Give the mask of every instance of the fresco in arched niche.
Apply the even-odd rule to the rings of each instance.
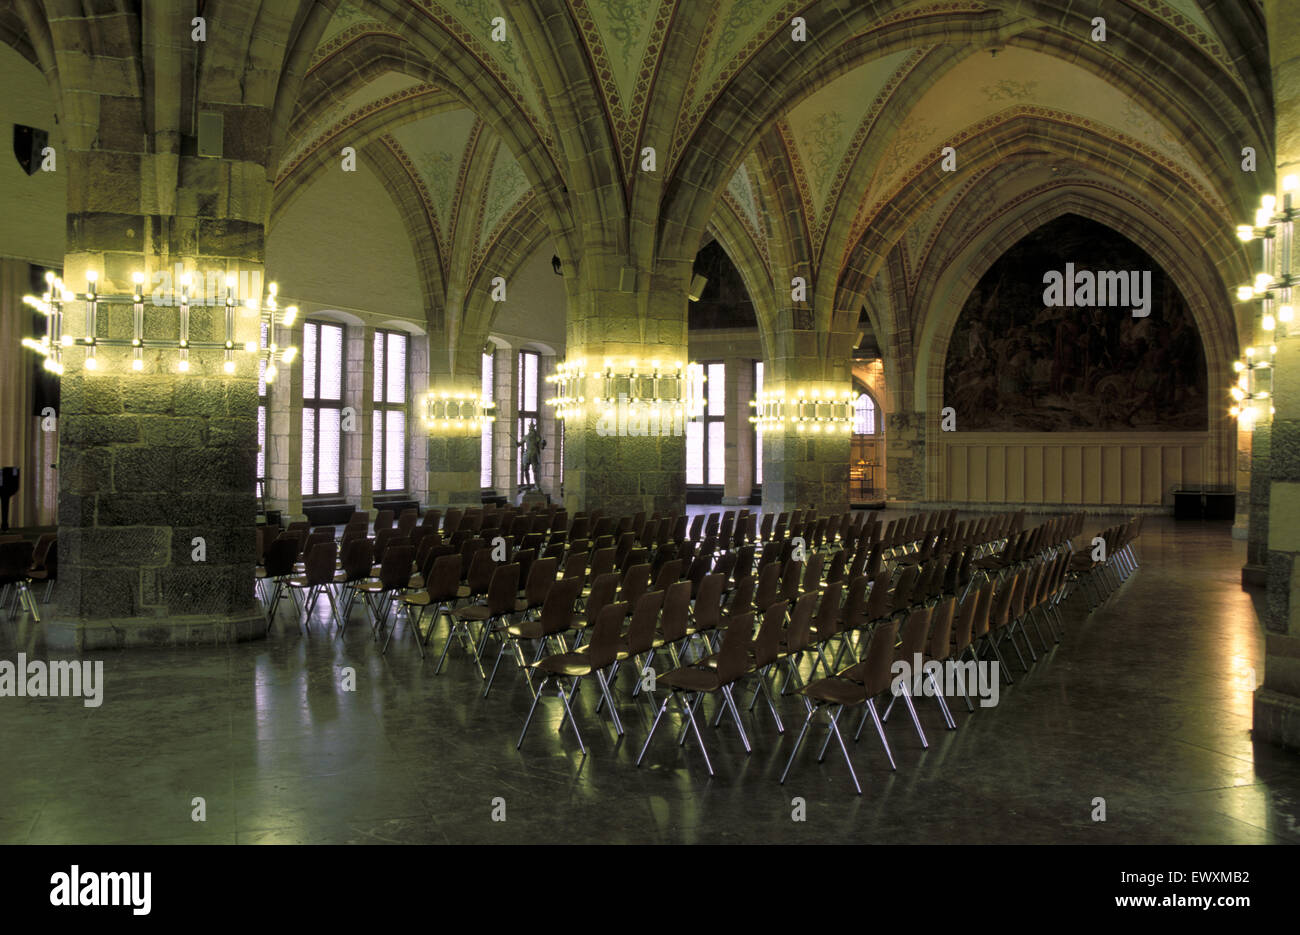
[[[944,405],[955,408],[958,431],[1183,431],[1207,429],[1207,381],[1204,349],[1188,306],[1170,277],[1140,248],[1105,225],[1068,213],[1042,226],[1018,242],[989,268],[965,302],[948,347],[944,381]],[[1126,307],[1047,307],[1044,277],[1050,270],[1064,274],[1069,263],[1076,272],[1150,271],[1149,315],[1134,318],[1132,304]]]

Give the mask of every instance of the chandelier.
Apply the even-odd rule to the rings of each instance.
[[[75,293],[53,272],[46,273],[47,291],[41,296],[24,295],[23,301],[47,317],[45,333],[41,338],[23,338],[22,345],[43,356],[45,369],[55,374],[64,374],[64,353],[77,348],[84,350],[84,369],[97,372],[102,367],[98,352],[101,347],[130,348],[132,372],[144,371],[146,349],[174,349],[177,354],[176,370],[184,375],[191,371],[190,352],[222,351],[224,373],[235,373],[235,352],[244,352],[265,363],[264,378],[269,384],[275,380],[278,365],[291,365],[299,350],[294,345],[280,346],[276,339],[276,327],[291,328],[299,311],[296,305],[286,306],[278,323],[277,284],[268,284],[265,296],[237,297],[235,276],[225,276],[225,298],[194,297],[191,292],[193,281],[190,273],[183,274],[179,295],[168,292],[161,299],[145,296],[143,272],[132,274],[133,292],[121,294],[102,293],[97,289],[98,275],[93,269],[86,274],[86,291]],[[197,305],[224,307],[224,341],[194,341],[190,340],[191,308]],[[128,338],[98,337],[99,316],[111,306],[129,306],[132,310],[132,336]],[[145,338],[145,308],[177,308],[177,336],[173,339]],[[235,343],[235,315],[240,307],[259,314],[262,338],[239,346]],[[84,306],[83,331],[75,336],[68,325],[74,305]]]

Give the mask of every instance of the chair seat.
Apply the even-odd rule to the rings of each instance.
[[[428,606],[432,601],[431,595],[426,591],[422,590],[414,593],[403,595],[400,600],[403,604],[415,606]]]
[[[487,605],[480,604],[462,608],[453,611],[453,615],[458,619],[463,620],[472,620],[483,621],[488,619],[491,615]]]
[[[529,620],[501,628],[512,638],[519,639],[539,640],[549,635],[540,620]]]
[[[548,674],[576,677],[589,674],[592,669],[590,661],[586,654],[578,653],[564,653],[547,656],[535,663],[530,667]]]
[[[854,705],[862,703],[866,700],[866,691],[862,684],[838,678],[826,678],[812,683],[800,690],[804,695],[818,702],[841,705]]]
[[[657,679],[657,685],[665,685],[671,688],[694,692],[711,691],[718,689],[721,683],[716,671],[706,668],[693,666],[680,668],[664,674]]]

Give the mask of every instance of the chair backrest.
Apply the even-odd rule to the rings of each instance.
[[[812,620],[819,596],[817,590],[806,592],[799,597],[791,614],[791,620],[786,633],[786,639],[787,651],[791,653],[802,651],[809,645]]]
[[[0,583],[7,584],[16,582],[26,577],[26,573],[31,564],[34,548],[33,543],[18,539],[19,540],[0,543]],[[292,570],[293,563],[296,558],[296,545],[291,539],[289,543],[295,547],[295,554],[289,559],[287,575]]]
[[[890,571],[882,571],[867,579],[871,584],[865,608],[863,612],[863,622],[870,622],[889,615],[891,606],[891,593],[889,587],[891,576]]]
[[[911,565],[904,569],[893,591],[893,597],[890,607],[890,613],[896,613],[905,609],[911,605],[911,598],[921,571],[921,566]]]
[[[647,562],[635,565],[629,566],[623,576],[619,597],[620,601],[625,601],[634,606],[635,602],[649,587],[650,566]]]
[[[993,609],[990,616],[989,626],[992,631],[1007,624],[1009,616],[1013,594],[1021,577],[1019,573],[1001,583],[994,598]]]
[[[831,562],[826,574],[826,580],[828,584],[833,582],[842,581],[844,577],[847,561],[847,553],[845,549],[841,549],[836,551],[832,557]]]
[[[758,578],[754,605],[756,610],[761,613],[780,598],[780,581],[781,567],[774,562],[761,567]]]
[[[903,628],[901,644],[898,649],[898,658],[906,660],[911,663],[915,654],[923,652],[931,621],[931,608],[916,608],[909,613]]]
[[[57,541],[57,533],[44,533],[39,536],[33,550],[32,563],[32,567],[39,568],[44,567],[47,554],[52,545]]]
[[[604,605],[596,619],[591,640],[587,648],[588,661],[593,669],[602,669],[615,662],[620,646],[620,635],[623,621],[628,613],[630,606],[626,601]]]
[[[592,555],[590,575],[593,580],[602,575],[614,571],[616,563],[616,548],[596,548]]]
[[[315,544],[307,554],[305,565],[305,578],[309,586],[318,586],[332,583],[335,572],[337,556],[337,545],[332,540]]]
[[[828,584],[822,595],[814,620],[814,626],[817,641],[823,641],[840,630],[838,624],[840,609],[840,600],[843,589],[843,581],[836,581]]]
[[[690,582],[676,582],[665,591],[660,626],[664,640],[669,643],[676,643],[686,638],[691,595]]]
[[[532,563],[525,581],[524,596],[528,607],[541,607],[548,592],[555,582],[559,564],[558,559],[550,558],[543,558]]]
[[[948,597],[936,606],[932,613],[928,646],[928,655],[935,660],[944,661],[948,656],[954,617],[958,600],[954,597]]]
[[[634,655],[649,652],[653,647],[660,610],[664,604],[665,592],[661,590],[651,590],[642,595],[635,604],[627,636],[626,651]]]
[[[805,565],[802,583],[802,591],[811,591],[815,593],[819,587],[824,560],[820,553],[815,552],[809,555]]]
[[[729,605],[728,612],[734,614],[752,610],[757,578],[751,574],[740,576],[736,581]],[[725,590],[725,581],[722,586]]]
[[[380,569],[380,583],[385,590],[398,590],[408,586],[412,572],[412,564],[414,560],[414,548],[409,545],[390,545],[384,555]]]
[[[345,541],[342,547],[341,558],[341,563],[346,582],[353,582],[362,580],[368,577],[374,563],[372,544],[368,538],[361,537]],[[266,573],[271,574],[269,564]]]
[[[760,668],[769,664],[777,659],[785,614],[787,607],[785,603],[778,601],[765,609],[762,613],[762,620],[758,635],[753,641],[754,663]],[[727,628],[729,632],[737,626],[734,620]]]
[[[585,582],[588,554],[570,551],[565,558],[563,568],[563,580],[578,580],[580,589]]]
[[[868,699],[878,695],[889,689],[892,683],[893,663],[895,655],[895,645],[898,633],[898,623],[895,619],[879,623],[872,633],[863,666],[863,682]]]
[[[456,596],[460,582],[461,558],[460,554],[452,553],[435,558],[430,572],[426,577],[426,588],[432,601],[436,603],[453,600]]]
[[[394,519],[394,511],[390,509],[383,509],[378,511],[374,523],[374,530],[377,536],[381,530],[392,528]]]
[[[753,642],[753,612],[746,612],[733,619],[723,635],[718,660],[717,674],[721,686],[733,683],[748,671],[750,663],[750,649]]]
[[[576,578],[557,581],[549,590],[542,605],[539,619],[543,632],[547,634],[559,633],[569,628],[572,622],[576,602],[581,590],[581,581]]]
[[[663,590],[675,583],[681,578],[682,564],[681,559],[671,559],[662,565],[654,576],[654,589]]]
[[[786,561],[782,574],[780,586],[780,597],[789,603],[797,599],[800,591],[799,584],[803,569],[800,563],[791,558]]]
[[[485,594],[489,586],[497,564],[493,560],[491,547],[482,546],[473,553],[468,565],[465,582],[468,587],[471,597]],[[462,552],[462,563],[464,557]]]
[[[722,595],[727,582],[724,576],[711,573],[702,580],[695,598],[694,613],[695,627],[700,630],[716,627],[720,621],[722,606]]]
[[[500,616],[513,612],[520,579],[520,567],[518,563],[510,563],[494,567],[487,592],[487,604],[489,615]]]
[[[733,552],[727,552],[717,558],[711,573],[723,575],[725,578],[730,579],[732,572],[736,567],[738,559],[737,555]]]
[[[944,647],[955,657],[959,658],[970,644],[972,636],[973,627],[980,597],[979,592],[968,593],[962,602],[956,616],[956,622],[951,632],[950,647]],[[947,656],[940,657],[934,653],[935,640],[931,639],[931,655],[941,659]]]
[[[280,577],[291,574],[298,556],[299,546],[299,541],[296,536],[281,534],[269,547],[266,554],[264,566],[266,576],[270,578]]]

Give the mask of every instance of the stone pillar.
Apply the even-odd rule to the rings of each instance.
[[[571,296],[567,317],[566,360],[587,360],[586,404],[581,414],[566,420],[565,467],[565,505],[569,510],[602,509],[613,514],[683,510],[685,505],[685,429],[682,419],[627,419],[618,411],[595,402],[604,382],[594,375],[607,359],[624,370],[629,360],[639,360],[642,370],[655,359],[666,365],[687,359],[687,285],[690,275],[690,263],[666,264],[654,274],[625,267],[621,256],[599,255],[584,257],[580,275],[584,286]]]
[[[266,491],[268,509],[281,511],[283,523],[305,520],[302,498],[302,408],[304,383],[301,365],[280,369],[276,380],[267,386]],[[291,344],[301,348],[303,340],[303,325],[300,319],[291,330]]]
[[[342,406],[353,410],[352,429],[343,431],[341,435],[343,471],[341,489],[345,500],[374,517],[376,513],[373,504],[373,440],[375,436],[374,413],[374,327],[349,325],[345,329],[344,351],[345,375]]]
[[[481,426],[476,424],[459,427],[435,424],[426,425],[421,412],[420,418],[413,421],[413,429],[426,433],[426,481],[429,503],[436,506],[477,506],[481,504],[480,471],[481,447]],[[478,399],[481,395],[481,337],[476,341],[467,339],[464,343],[471,351],[462,350],[457,356],[454,370],[447,354],[430,353],[428,393],[431,397],[459,393]],[[431,347],[441,336],[433,333],[430,337]]]
[[[1261,421],[1250,431],[1238,431],[1246,440],[1246,464],[1245,491],[1240,490],[1243,485],[1239,478],[1237,495],[1239,504],[1244,500],[1246,515],[1247,562],[1242,571],[1242,586],[1261,587],[1267,586],[1269,559],[1269,511],[1271,480],[1270,460],[1272,427],[1269,421]],[[1238,516],[1240,520],[1242,506],[1238,505]],[[1234,524],[1233,535],[1237,537],[1237,528]]]
[[[1254,437],[1254,476],[1270,478],[1268,501],[1268,576],[1264,679],[1254,696],[1254,738],[1300,750],[1300,593],[1300,579],[1296,573],[1296,558],[1300,553],[1300,337],[1277,338],[1274,398],[1276,413],[1268,437],[1267,468],[1261,466],[1260,431]],[[1293,27],[1300,18],[1300,0],[1268,0],[1266,11],[1276,113],[1277,179],[1300,172],[1300,36]]]
[[[428,477],[427,446],[424,442],[426,435],[419,406],[419,402],[427,392],[429,379],[429,353],[427,336],[411,334],[408,342],[409,364],[409,378],[407,416],[407,468],[408,488],[411,498],[423,505],[428,503]]]
[[[749,358],[729,357],[724,360],[726,381],[725,402],[726,448],[723,505],[747,505],[754,486],[754,426],[749,420],[755,411],[748,406],[754,392],[753,360]]]
[[[912,502],[925,499],[926,451],[925,439],[926,431],[925,412],[898,411],[886,414],[886,460],[888,464],[887,485],[887,498],[892,501]]]

